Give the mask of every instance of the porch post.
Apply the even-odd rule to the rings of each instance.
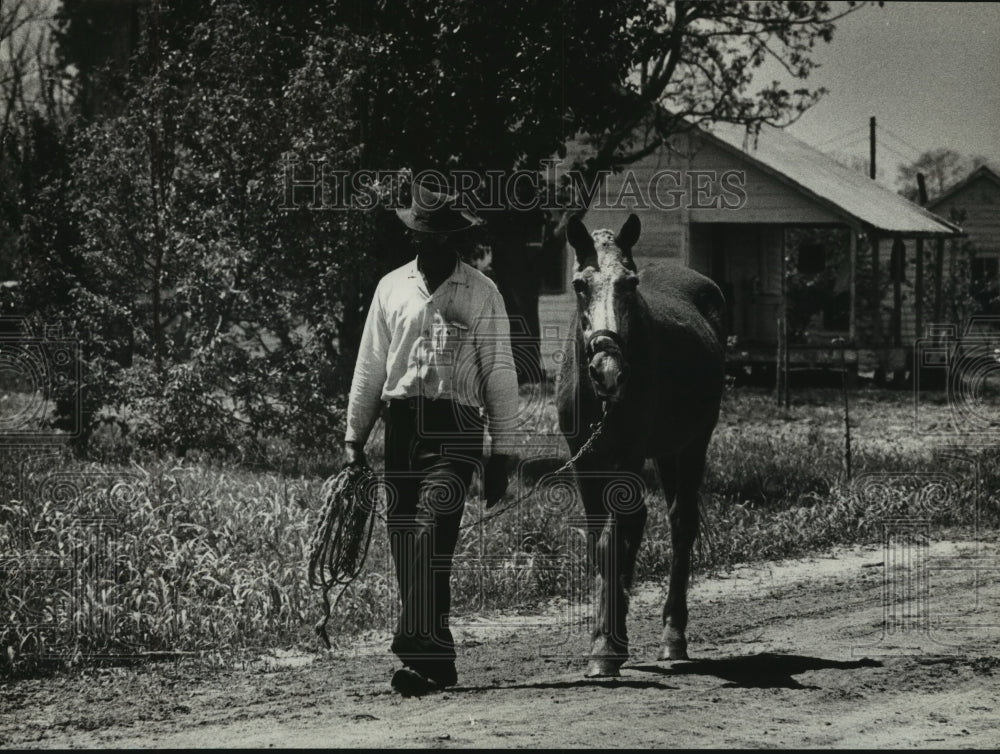
[[[897,236],[893,242],[891,260],[892,267],[890,273],[893,284],[893,317],[891,327],[892,346],[897,348],[902,345],[902,293],[901,288],[905,266],[905,245],[901,237]]]
[[[939,238],[936,240],[935,259],[935,277],[934,284],[935,288],[934,297],[934,319],[933,324],[937,325],[942,323],[942,288],[944,272],[943,264],[944,260],[944,238]]]
[[[790,404],[789,385],[789,335],[787,319],[788,314],[787,297],[786,228],[782,225],[779,229],[780,237],[779,249],[780,253],[780,296],[778,330],[778,361],[776,365],[777,377],[777,399],[778,405],[788,409]]]
[[[869,242],[871,247],[872,263],[872,279],[873,313],[874,319],[873,324],[875,345],[880,348],[884,345],[882,336],[883,332],[882,326],[879,266],[879,239],[873,228],[868,234]]]
[[[849,341],[852,347],[856,347],[856,326],[857,270],[858,235],[859,229],[849,224],[849,322]]]
[[[914,292],[915,306],[915,325],[914,342],[918,339],[922,337],[924,281],[923,239],[919,238],[915,240],[916,254],[915,288]]]

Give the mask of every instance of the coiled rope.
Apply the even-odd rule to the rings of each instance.
[[[374,495],[377,489],[377,479],[371,468],[363,464],[351,464],[323,484],[320,493],[322,508],[310,545],[308,576],[309,586],[323,588],[324,617],[314,628],[328,649],[331,645],[326,628],[331,614],[348,588],[360,574],[364,566],[373,535],[376,510]],[[331,608],[329,597],[330,591],[337,586],[342,587]]]

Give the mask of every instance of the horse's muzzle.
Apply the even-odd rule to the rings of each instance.
[[[606,351],[597,351],[590,360],[588,371],[595,391],[601,399],[614,401],[620,398],[622,389],[627,377],[627,366],[621,357],[620,352]]]
[[[624,357],[624,342],[619,334],[610,330],[596,330],[586,340],[586,356],[589,363],[588,372],[596,393],[601,399],[614,401],[620,398],[622,389],[627,377],[628,367]]]

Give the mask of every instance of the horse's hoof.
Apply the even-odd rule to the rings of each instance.
[[[624,661],[607,658],[592,658],[589,663],[584,677],[589,678],[614,677],[620,677],[620,668]]]
[[[673,641],[666,644],[661,651],[657,660],[689,660],[686,641]]]
[[[688,660],[687,645],[687,641],[683,631],[677,628],[666,625],[664,629],[661,639],[663,643],[663,647],[660,652],[658,660]]]

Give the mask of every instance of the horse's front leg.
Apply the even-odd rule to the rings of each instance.
[[[595,601],[597,606],[586,677],[619,676],[621,666],[628,658],[627,611],[636,560],[644,529],[647,512],[642,497],[643,488],[641,478],[635,470],[630,472],[581,471],[578,478],[588,522],[588,553],[592,571],[596,571]]]

